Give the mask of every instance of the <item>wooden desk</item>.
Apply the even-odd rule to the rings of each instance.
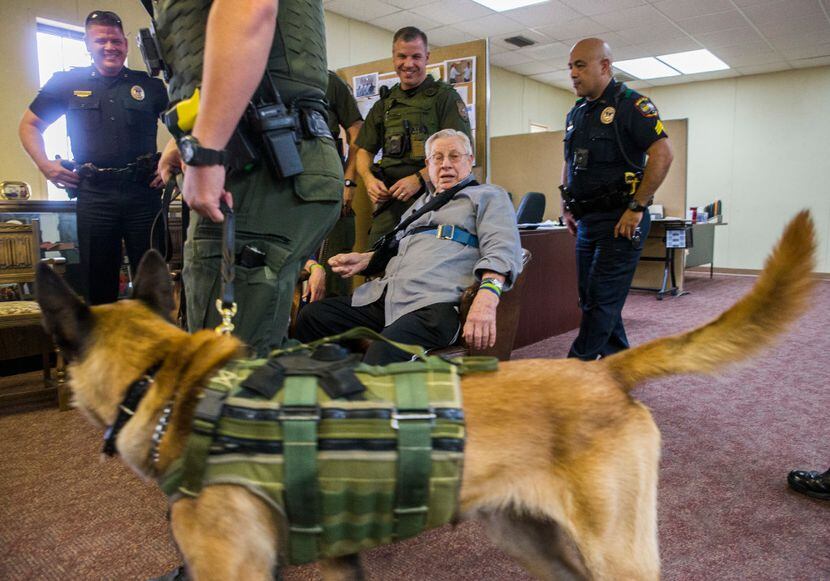
[[[575,252],[575,238],[570,235],[565,228],[549,230],[522,230],[520,234],[522,246],[533,254],[529,265],[514,349],[537,342],[573,329],[579,326],[581,315],[578,304],[578,297]]]

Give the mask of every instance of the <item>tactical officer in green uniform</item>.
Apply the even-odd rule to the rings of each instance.
[[[355,243],[355,215],[352,209],[353,196],[356,186],[356,140],[363,123],[363,119],[349,85],[333,72],[329,70],[326,97],[328,112],[328,125],[337,146],[339,154],[344,164],[344,182],[341,215],[321,247],[317,260],[324,267],[326,275],[325,284],[326,296],[346,296],[352,293],[351,280],[334,275],[328,262],[329,258],[338,254],[351,252]],[[348,148],[340,136],[342,127],[345,132]]]
[[[368,242],[370,246],[396,225],[405,211],[423,189],[429,177],[425,165],[425,142],[429,136],[442,129],[455,129],[463,132],[473,141],[466,105],[456,91],[449,85],[441,81],[436,81],[425,73],[429,57],[427,36],[416,27],[406,27],[397,31],[393,38],[393,63],[400,82],[389,90],[381,89],[381,99],[374,104],[367,117],[358,137],[357,169],[366,186],[368,195],[376,205]],[[379,149],[383,150],[381,162],[373,167],[373,160]]]
[[[234,208],[236,219],[235,299],[239,309],[234,321],[236,333],[261,356],[285,339],[294,288],[302,263],[317,249],[339,214],[343,183],[342,165],[325,122],[325,91],[328,84],[322,0],[252,0],[241,5],[231,0],[160,0],[154,3],[157,44],[168,73],[171,102],[189,100],[200,87],[198,113],[191,132],[166,148],[159,167],[165,180],[184,161],[183,198],[198,215],[191,223],[185,250],[184,280],[190,330],[213,327],[221,321],[214,305],[221,292],[221,199]],[[248,147],[238,147],[240,140]]]

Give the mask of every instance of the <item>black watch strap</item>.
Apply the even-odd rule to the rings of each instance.
[[[350,179],[345,179],[344,181],[344,185],[347,187],[353,188],[357,187],[357,183],[354,181]]]
[[[178,141],[179,148],[184,164],[191,166],[204,166],[225,165],[227,160],[227,153],[223,150],[217,150],[203,147],[195,137],[187,135]]]

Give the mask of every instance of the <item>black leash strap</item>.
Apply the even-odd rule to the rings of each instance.
[[[222,322],[215,329],[218,334],[230,334],[235,329],[232,320],[237,311],[237,305],[234,300],[234,286],[235,272],[234,268],[235,258],[235,216],[233,211],[224,201],[220,201],[220,208],[224,216],[222,239],[222,260],[220,269],[222,279],[221,296],[216,303],[216,307],[222,318]]]

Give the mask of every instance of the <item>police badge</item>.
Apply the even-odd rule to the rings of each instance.
[[[137,101],[142,101],[145,97],[145,93],[142,87],[138,85],[135,85],[131,87],[130,93],[133,99]]]

